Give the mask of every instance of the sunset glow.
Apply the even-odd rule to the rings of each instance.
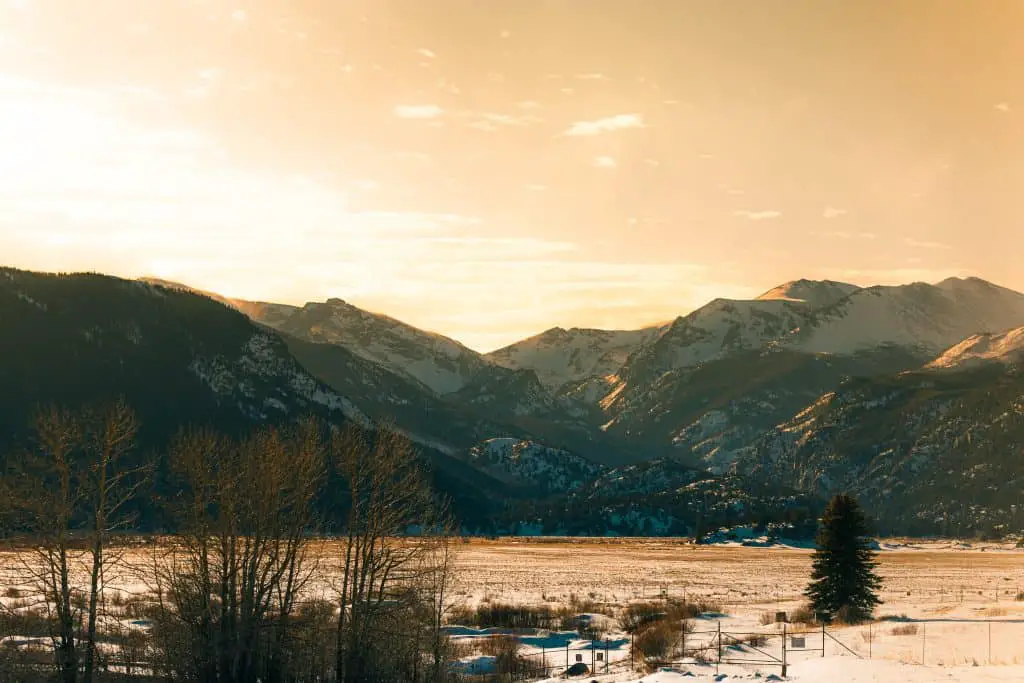
[[[1011,0],[977,3],[922,0],[782,3],[394,0],[0,0],[0,264],[39,270],[96,270],[126,276],[152,275],[243,298],[294,304],[336,296],[487,351],[555,325],[630,328],[673,318],[717,296],[751,297],[787,279],[830,278],[867,286],[972,274],[1024,290],[1024,4]]]

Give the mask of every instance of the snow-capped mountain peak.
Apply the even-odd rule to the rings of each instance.
[[[878,286],[860,290],[831,306],[818,312],[784,342],[787,347],[808,352],[846,354],[887,345],[903,346],[931,353],[937,353],[973,334],[997,332],[1024,324],[1024,295],[972,277],[966,280],[952,279],[935,284],[917,283],[900,286]]]
[[[781,300],[804,303],[815,308],[827,307],[862,289],[856,285],[828,280],[818,281],[801,279],[785,283],[768,291],[756,298],[761,301],[774,300]]]

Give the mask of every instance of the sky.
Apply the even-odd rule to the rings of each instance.
[[[633,328],[674,318],[716,297],[751,297],[791,279],[826,278],[869,286],[975,275],[1024,291],[1024,3],[1013,0],[124,0],[0,0],[0,264],[38,270],[84,270],[172,279],[234,297],[296,304],[335,297],[447,335],[485,352],[554,326]]]

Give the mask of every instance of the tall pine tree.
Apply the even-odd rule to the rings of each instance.
[[[837,617],[850,624],[869,619],[879,602],[876,592],[881,586],[881,581],[874,570],[878,566],[868,538],[868,522],[858,502],[848,494],[839,494],[832,499],[824,512],[817,538],[817,548],[813,558],[811,582],[805,593],[818,617],[828,623]]]

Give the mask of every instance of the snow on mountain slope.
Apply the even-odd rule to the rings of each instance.
[[[510,369],[529,369],[534,371],[545,386],[554,390],[570,382],[577,382],[594,377],[604,377],[618,371],[626,361],[629,355],[661,332],[662,328],[655,327],[628,331],[615,331],[574,328],[568,330],[558,327],[490,353],[485,356],[491,362]]]
[[[986,362],[994,362],[1011,363],[1024,362],[1024,327],[1020,327],[1001,334],[984,334],[974,335],[949,349],[927,365],[925,369],[959,369]]]
[[[952,278],[933,285],[918,283],[901,286],[867,288],[854,293],[830,307],[821,310],[800,329],[783,341],[784,346],[807,352],[845,354],[886,345],[896,345],[924,349],[936,353],[974,334],[996,332],[1024,325],[1024,294],[1000,287],[976,278],[961,279]]]
[[[486,441],[472,448],[468,455],[468,461],[477,468],[500,480],[529,487],[544,494],[571,491],[579,488],[599,474],[603,467],[566,451],[549,447],[532,441],[509,438],[494,438]]]
[[[308,303],[283,320],[270,317],[255,319],[279,330],[309,341],[336,344],[367,360],[373,361],[442,395],[452,393],[464,387],[478,371],[489,365],[480,354],[444,336],[424,331],[384,315],[367,312],[338,299],[331,299],[324,303]],[[247,309],[240,303],[239,308],[248,314],[259,316],[267,313],[268,309]]]
[[[816,281],[801,279],[786,283],[772,289],[758,297],[757,300],[781,300],[802,302],[816,308],[820,308],[834,304],[853,293],[862,289],[855,285],[828,280]]]
[[[683,368],[692,367],[738,353],[758,349],[800,327],[806,319],[809,307],[805,303],[787,300],[754,300],[750,301],[718,299],[675,321],[658,337],[633,354],[618,375],[618,380],[600,404],[607,412],[614,412],[624,404],[656,384],[664,374]]]

